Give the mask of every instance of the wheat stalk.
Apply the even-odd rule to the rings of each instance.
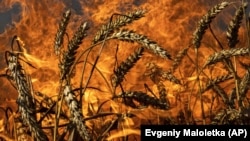
[[[163,58],[167,59],[171,59],[171,55],[163,48],[156,43],[156,42],[149,39],[145,36],[137,33],[131,30],[128,30],[124,29],[119,31],[118,31],[112,34],[113,35],[109,38],[118,39],[124,41],[133,42],[137,42],[141,44],[142,46],[151,51],[155,54]]]
[[[186,47],[186,48],[180,50],[177,54],[175,58],[173,59],[173,63],[170,70],[173,72],[171,73],[173,73],[181,62],[185,55],[186,55],[189,48]]]
[[[55,37],[54,46],[55,54],[58,55],[60,54],[60,49],[63,43],[64,33],[65,35],[67,25],[68,25],[71,13],[71,12],[72,11],[68,10],[67,11],[63,13],[63,17],[60,22],[58,30]]]
[[[212,88],[222,99],[224,103],[224,104],[228,105],[229,103],[229,99],[225,91],[217,84],[213,84],[213,88]]]
[[[230,74],[222,75],[224,76],[219,76],[213,79],[208,81],[208,83],[204,86],[206,87],[202,90],[202,94],[203,93],[213,87],[214,84],[218,84],[226,81],[227,80],[231,79],[232,77],[233,79],[233,75],[229,73]]]
[[[227,36],[228,42],[228,46],[231,48],[235,47],[235,45],[239,42],[238,37],[238,31],[240,27],[241,22],[243,18],[243,12],[245,8],[246,10],[247,4],[248,3],[245,3],[242,5],[237,9],[233,18],[230,22],[228,26],[226,34]]]
[[[119,29],[121,27],[133,22],[135,20],[137,20],[144,16],[146,12],[146,10],[144,10],[138,9],[140,10],[136,10],[132,12],[128,13],[125,15],[120,15],[113,21],[111,21],[101,27],[101,28],[97,33],[94,38],[93,43],[94,44],[104,39],[105,35],[109,35],[110,34],[115,30]]]
[[[91,140],[91,138],[87,129],[86,125],[83,123],[85,123],[80,107],[78,102],[76,98],[75,99],[75,95],[71,89],[71,87],[70,85],[66,85],[63,92],[64,96],[64,98],[68,106],[71,113],[72,119],[71,119],[73,123],[77,128],[77,130],[82,139],[89,141]]]
[[[165,109],[163,110],[169,109],[169,107],[168,103],[165,103],[158,99],[154,97],[152,97],[148,95],[147,94],[140,91],[125,91],[127,92],[122,92],[115,97],[117,97],[128,98],[133,99],[146,106],[150,106],[149,105],[162,109]]]
[[[141,47],[139,48],[124,61],[121,63],[119,67],[115,70],[114,69],[114,73],[112,77],[111,76],[111,80],[113,87],[116,87],[123,81],[124,77],[126,74],[135,64],[141,57],[143,53],[144,49]]]
[[[224,59],[228,59],[233,56],[237,56],[242,55],[240,56],[247,55],[249,52],[248,48],[231,48],[226,50],[225,49],[218,52],[216,52],[208,57],[208,58],[204,66],[205,67],[212,64],[216,63]]]
[[[19,110],[21,114],[21,116],[23,120],[29,127],[29,128],[31,131],[39,141],[47,141],[48,139],[41,127],[37,122],[36,119],[36,111],[34,102],[31,94],[31,90],[23,69],[21,65],[18,60],[17,54],[11,53],[9,53],[8,60],[7,59],[8,68],[10,72],[10,75],[13,79],[17,89],[18,93],[19,93],[17,101]]]
[[[219,13],[226,7],[230,4],[227,2],[222,2],[216,5],[211,9],[207,12],[207,14],[202,17],[202,18],[198,23],[198,25],[194,33],[193,34],[193,45],[196,47],[194,48],[199,48],[201,43],[202,38],[205,32],[209,26],[209,25],[216,16]]]
[[[67,52],[64,53],[63,58],[59,66],[60,66],[61,70],[61,80],[66,79],[67,76],[75,60],[75,56],[76,52],[79,47],[79,46],[82,42],[83,38],[87,36],[86,34],[87,26],[87,22],[83,22],[78,29],[71,40],[70,41],[68,45],[68,49]]]

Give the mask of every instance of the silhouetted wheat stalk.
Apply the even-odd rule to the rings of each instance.
[[[114,73],[112,77],[111,76],[111,80],[113,87],[116,87],[123,81],[124,77],[126,74],[135,64],[141,57],[144,49],[141,47],[139,48],[124,61],[120,64],[116,70],[114,70]]]
[[[249,52],[248,48],[230,48],[232,49],[222,50],[218,52],[213,53],[215,54],[209,56],[204,66],[205,67],[209,65],[214,64],[218,62],[224,60],[222,59],[227,59],[234,56],[243,56],[248,54]]]
[[[246,9],[247,4],[245,3],[243,4],[239,7],[235,13],[235,14],[234,18],[230,22],[227,29],[226,36],[227,34],[228,44],[230,48],[236,47],[234,46],[239,42],[238,37],[238,32],[240,25],[241,22],[243,18],[243,13],[244,9]]]
[[[217,84],[213,84],[213,88],[212,88],[222,99],[225,105],[228,105],[229,103],[229,99],[226,92],[225,93],[224,89]]]
[[[110,21],[106,24],[104,24],[101,28],[96,34],[93,41],[93,44],[97,43],[99,41],[103,40],[106,34],[108,36],[110,34],[115,30],[119,29],[121,27],[133,22],[134,21],[139,19],[145,15],[146,11],[146,10],[139,9],[137,10],[136,10],[132,12],[128,13],[124,15],[119,14],[117,18],[113,21]],[[112,18],[110,19],[112,20]]]
[[[215,115],[216,116],[212,119],[214,120],[210,123],[213,125],[218,125],[231,124],[242,124],[242,123],[240,120],[239,123],[237,123],[237,120],[240,119],[241,115],[239,111],[235,109],[224,109],[220,111]]]
[[[137,33],[131,30],[127,30],[123,29],[123,30],[118,31],[112,34],[110,38],[117,39],[130,42],[137,42],[141,44],[142,46],[151,51],[155,54],[158,55],[163,58],[167,59],[171,59],[171,55],[163,48],[156,43],[156,42],[149,39],[145,36]]]
[[[63,41],[63,39],[65,34],[67,25],[68,25],[71,13],[70,9],[69,11],[68,9],[67,11],[63,13],[63,19],[62,17],[61,21],[59,25],[59,28],[56,34],[54,45],[55,54],[58,55],[59,55],[61,47],[63,44],[64,39]]]
[[[84,124],[85,122],[82,114],[81,109],[77,100],[75,97],[75,95],[72,90],[70,85],[66,85],[63,92],[65,100],[70,110],[72,118],[71,119],[74,124],[77,128],[78,133],[80,134],[81,138],[87,141],[90,141],[91,139],[91,135],[90,137],[89,132],[85,124]]]
[[[61,80],[66,79],[66,77],[68,74],[75,60],[75,57],[76,51],[79,47],[79,46],[82,42],[83,38],[86,37],[87,23],[88,22],[83,22],[78,29],[71,40],[69,41],[68,46],[68,50],[63,54],[63,58],[60,65],[61,71]]]
[[[142,104],[146,106],[149,106],[150,105],[157,108],[163,109],[167,109],[169,108],[167,104],[168,103],[165,103],[158,99],[154,97],[152,97],[143,92],[139,91],[125,91],[127,92],[122,92],[115,97],[119,98],[117,97],[125,98],[129,98],[133,99]]]
[[[163,82],[160,81],[157,85],[157,86],[159,93],[159,98],[161,102],[166,103],[167,107],[169,107],[169,101],[167,99],[167,91],[165,85],[164,86]]]
[[[213,87],[214,84],[218,84],[226,81],[233,78],[233,75],[231,74],[226,74],[228,75],[219,76],[209,81],[208,82],[205,86],[206,87],[202,90],[202,94],[203,93]]]
[[[174,76],[171,72],[172,71],[165,71],[154,63],[150,62],[152,63],[148,63],[147,66],[147,71],[145,72],[145,76],[149,76],[152,81],[156,84],[157,84],[161,81],[165,81],[167,80],[176,84],[181,84],[180,80]]]
[[[189,48],[188,47],[183,49],[182,49],[178,52],[176,56],[173,60],[173,63],[170,69],[172,73],[173,73],[181,62],[185,55],[186,55]]]
[[[220,13],[223,9],[229,5],[229,3],[224,1],[225,2],[222,2],[216,5],[211,9],[207,12],[207,14],[202,17],[202,18],[198,23],[198,25],[194,33],[193,34],[193,45],[196,47],[194,48],[199,48],[200,46],[201,41],[203,36],[205,32],[209,26],[209,25],[212,21],[212,19],[214,19],[218,13]]]
[[[19,108],[20,113],[21,111],[21,115],[23,120],[29,127],[29,128],[36,138],[38,140],[43,141],[47,141],[48,139],[41,127],[37,122],[36,119],[36,111],[34,102],[31,94],[31,90],[29,86],[29,84],[23,69],[18,59],[18,55],[13,53],[10,53],[9,51],[7,59],[8,68],[16,86],[18,93],[19,93],[17,101]]]

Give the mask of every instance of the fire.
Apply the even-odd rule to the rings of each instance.
[[[149,124],[148,121],[155,124],[170,124],[173,120],[185,119],[188,124],[193,123],[192,118],[199,124],[207,124],[211,122],[210,116],[215,116],[216,112],[211,115],[211,108],[217,112],[224,107],[221,99],[214,100],[217,95],[212,91],[208,90],[200,97],[199,93],[208,83],[209,79],[214,79],[218,76],[223,76],[228,72],[221,63],[204,69],[198,77],[195,60],[196,56],[192,41],[193,34],[201,17],[218,2],[207,2],[203,1],[197,2],[172,0],[168,1],[157,1],[153,0],[141,1],[128,0],[124,1],[94,1],[90,2],[84,1],[59,1],[13,0],[0,1],[0,15],[12,13],[12,26],[4,27],[4,32],[0,34],[0,58],[0,74],[5,77],[0,77],[0,93],[5,98],[0,101],[11,101],[17,99],[18,93],[11,85],[4,75],[7,67],[4,57],[5,51],[12,51],[11,46],[14,48],[13,52],[21,54],[21,63],[27,75],[31,78],[33,95],[37,99],[41,98],[37,93],[50,98],[55,102],[59,101],[65,86],[71,85],[72,92],[67,94],[69,102],[75,98],[79,101],[81,112],[88,128],[96,131],[93,136],[110,140],[116,139],[127,136],[141,136],[138,129],[141,124]],[[122,27],[119,35],[111,34],[118,32],[118,28],[109,34],[117,37],[113,39],[109,38],[104,42],[100,42],[95,47],[93,43],[96,33],[100,30],[102,25],[111,21],[111,15],[113,21],[125,14],[136,9],[146,9],[145,15]],[[111,81],[114,72],[122,72],[130,63],[124,63],[124,67],[117,70],[124,60],[141,46],[141,44],[120,41],[121,35],[126,33],[140,38],[132,40],[135,42],[143,38],[141,42],[146,41],[150,44],[136,60],[128,59],[134,64],[125,75],[120,85],[114,88]],[[62,72],[60,68],[68,48],[68,46],[83,21],[88,23],[88,28],[78,49],[70,70],[71,74],[62,79]],[[223,45],[227,43],[225,31],[227,25],[233,16],[229,13],[236,10],[231,5],[221,13],[211,22],[211,28]],[[208,57],[215,52],[212,47],[217,51],[221,50],[219,44],[208,29],[205,33],[198,51],[199,57],[198,67],[202,67]],[[68,9],[72,10],[61,48],[60,56],[55,55],[54,43],[62,15]],[[166,50],[174,60],[180,50],[187,48],[187,52],[182,61],[172,73],[173,60],[163,58],[160,54],[156,55],[150,48],[152,46],[161,51]],[[239,30],[239,42],[236,47],[247,45],[246,26],[242,21],[242,26]],[[231,80],[220,85],[228,94],[233,88],[236,81]],[[73,106],[67,108],[67,102],[62,101],[62,113],[69,117]],[[160,94],[159,85],[166,94],[167,101],[159,101]],[[238,65],[237,73],[241,79],[246,72],[244,68]],[[1,107],[10,107],[16,110],[17,105],[14,101],[6,105],[7,102]],[[156,64],[155,68],[147,69],[148,62]],[[87,59],[85,59],[88,49],[94,46]],[[127,91],[135,92],[134,95],[124,96]],[[178,79],[180,83],[168,81],[169,76],[171,80]],[[18,13],[12,10],[14,5],[19,9]],[[147,99],[142,105],[139,100],[143,98]],[[236,2],[231,4],[237,7],[241,2]],[[241,58],[242,62],[250,62],[245,58]],[[53,112],[57,111],[58,105],[54,106]],[[17,37],[13,45],[12,42],[13,36]],[[59,121],[58,125],[69,123]],[[46,130],[47,134],[53,136],[50,131]],[[56,124],[53,118],[52,127]],[[63,127],[58,131],[61,135]],[[0,115],[0,121],[5,118]],[[150,97],[143,97],[145,93]],[[100,58],[95,63],[97,56]],[[133,98],[138,100],[129,101]],[[134,30],[129,32],[122,32],[130,30]],[[93,65],[97,67],[92,70]],[[48,126],[45,122],[41,124]],[[249,7],[245,12],[249,12]],[[83,96],[78,95],[82,92]],[[75,97],[71,96],[73,92]]]

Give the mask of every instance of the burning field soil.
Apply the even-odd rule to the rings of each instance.
[[[119,140],[140,140],[140,125],[201,125],[250,124],[249,94],[250,74],[250,12],[249,3],[242,1],[212,1],[170,0],[166,1],[144,0],[125,0],[121,1],[103,0],[88,1],[84,0],[48,0],[0,0],[0,95],[0,138],[4,140]]]

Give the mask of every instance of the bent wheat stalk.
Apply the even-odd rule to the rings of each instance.
[[[118,15],[118,16],[114,21],[110,21],[106,24],[101,27],[101,28],[96,34],[93,41],[93,44],[98,43],[96,42],[104,40],[106,34],[107,36],[115,30],[119,29],[121,27],[133,22],[134,21],[139,19],[143,17],[144,17],[144,16],[146,12],[146,10],[144,10],[138,9],[140,10],[136,10],[125,15]],[[112,20],[112,16],[111,19],[109,20]]]
[[[124,77],[126,74],[135,64],[141,57],[144,49],[141,47],[132,54],[124,61],[121,63],[119,67],[115,70],[114,69],[114,73],[112,77],[111,76],[111,80],[113,87],[116,87],[123,81]]]
[[[83,38],[87,36],[86,34],[87,26],[87,22],[83,22],[78,29],[71,40],[70,41],[68,45],[68,49],[66,53],[64,53],[62,61],[60,65],[61,71],[61,80],[66,79],[67,76],[69,75],[71,75],[67,73],[69,73],[72,66],[75,60],[75,57],[76,51],[79,47],[79,46],[82,42]]]
[[[17,89],[19,95],[17,101],[19,110],[21,114],[21,116],[23,120],[28,126],[31,131],[34,135],[37,140],[42,141],[47,141],[48,139],[41,127],[37,122],[36,120],[35,105],[32,98],[30,86],[27,79],[25,75],[25,73],[19,61],[18,60],[18,55],[13,53],[7,52],[9,56],[7,58],[7,63],[9,72],[10,70],[10,75],[13,79]]]
[[[245,3],[239,7],[235,13],[235,15],[231,21],[230,22],[228,26],[226,34],[227,36],[228,42],[228,46],[231,48],[235,47],[235,45],[239,42],[238,37],[238,31],[240,27],[241,22],[243,18],[243,13],[244,9],[246,9],[247,4]]]
[[[71,89],[71,87],[70,85],[66,85],[63,92],[64,96],[64,98],[70,110],[72,118],[71,119],[73,123],[77,128],[77,130],[82,139],[87,140],[85,141],[90,141],[91,139],[91,138],[87,129],[79,104],[75,97],[75,95]]]
[[[151,106],[166,110],[170,108],[167,102],[163,102],[160,100],[154,97],[152,97],[143,92],[139,91],[125,91],[127,92],[122,92],[115,97],[129,98],[133,99],[146,106],[152,105]]]
[[[171,61],[171,55],[163,48],[156,43],[156,42],[149,39],[145,36],[137,33],[131,30],[127,30],[123,29],[123,30],[118,31],[112,34],[114,35],[108,38],[118,39],[124,41],[133,42],[137,42],[147,49],[151,51],[155,54],[161,57],[166,59],[170,59]]]
[[[215,52],[215,53],[209,56],[204,66],[205,67],[209,65],[214,64],[218,62],[224,60],[222,59],[227,59],[233,56],[243,56],[248,54],[249,52],[248,48],[230,48],[232,49],[222,50],[218,52]]]
[[[199,48],[201,43],[202,38],[206,30],[208,29],[209,25],[216,16],[219,13],[226,7],[230,4],[227,2],[221,2],[221,3],[216,5],[211,9],[209,10],[207,14],[202,17],[202,18],[198,23],[198,25],[194,33],[193,34],[193,45],[196,47],[194,48]]]

